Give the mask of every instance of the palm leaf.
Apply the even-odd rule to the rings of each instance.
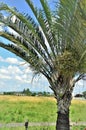
[[[12,34],[8,31],[6,31],[0,32],[0,35],[7,39],[8,39],[14,43],[16,47],[18,47],[24,50],[24,52],[27,52],[29,56],[30,60],[28,60],[28,61],[33,69],[34,70],[36,69],[38,73],[44,70],[44,74],[52,77],[53,76],[56,70],[56,76],[59,71],[59,62],[58,57],[62,56],[64,55],[66,51],[70,54],[72,58],[75,58],[72,60],[71,58],[71,61],[76,61],[79,63],[79,59],[83,59],[83,66],[85,69],[85,54],[83,58],[82,58],[83,54],[84,53],[86,48],[84,44],[86,40],[85,36],[86,32],[85,15],[84,2],[84,0],[81,1],[77,0],[71,0],[73,1],[67,0],[60,0],[59,3],[58,10],[57,7],[54,16],[53,13],[50,9],[48,4],[46,0],[40,0],[41,6],[42,8],[38,9],[40,8],[35,7],[31,0],[26,0],[27,3],[31,9],[36,19],[36,20],[27,14],[23,13],[19,13],[19,11],[13,8],[11,8],[5,4],[0,4],[0,9],[1,11],[5,10],[11,13],[9,13],[7,18],[4,17],[2,12],[0,22],[2,22],[6,28],[7,27],[8,27],[14,30],[17,34],[17,35]],[[80,66],[81,68],[80,63],[77,67],[76,71],[81,71]],[[14,22],[13,20],[14,16],[15,18]],[[36,59],[37,60],[39,61],[37,63]],[[15,54],[17,53],[15,50]]]

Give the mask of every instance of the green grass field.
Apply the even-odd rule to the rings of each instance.
[[[75,99],[77,100],[73,100],[70,108],[70,117],[71,121],[78,122],[79,121],[86,122],[86,100],[79,100]]]
[[[56,104],[54,99],[53,98],[39,97],[28,97],[12,96],[0,96],[0,122],[4,123],[15,122],[25,122],[25,120],[29,120],[31,122],[51,122],[56,120]]]
[[[24,122],[27,120],[29,120],[29,122],[55,122],[56,120],[56,115],[57,111],[56,107],[56,102],[54,98],[52,97],[34,97],[16,96],[5,96],[1,95],[0,98],[0,123],[10,123],[15,122],[19,123]],[[86,122],[86,100],[73,100],[70,109],[70,120],[75,122],[82,121]],[[48,130],[55,130],[55,126],[47,127],[42,126],[40,127],[30,127],[30,130],[43,130],[41,129]],[[85,127],[81,126],[77,127],[73,127],[72,130],[85,130]],[[14,130],[15,128],[0,128],[0,130]],[[23,129],[25,128],[21,127],[16,128],[16,130],[25,130]]]

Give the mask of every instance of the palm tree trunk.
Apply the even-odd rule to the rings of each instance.
[[[70,130],[69,117],[69,109],[65,114],[60,112],[58,112],[58,115],[56,125],[56,130]]]
[[[58,114],[56,124],[56,130],[70,130],[70,126],[69,115],[69,108],[71,103],[72,97],[72,93],[71,92],[73,91],[67,91],[64,97],[60,98],[61,99],[57,101],[58,109]]]

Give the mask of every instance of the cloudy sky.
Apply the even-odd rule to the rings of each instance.
[[[29,88],[32,91],[51,91],[48,86],[49,86],[49,85],[46,79],[42,76],[34,78],[33,83],[32,80],[32,73],[31,69],[30,69],[28,64],[24,63],[26,62],[24,61],[15,55],[11,53],[4,49],[0,48],[0,92],[7,91],[21,91],[25,88]],[[17,0],[0,0],[0,2],[4,2],[10,6],[15,7],[17,7],[18,10],[22,12],[28,12],[32,15],[30,10],[25,2],[25,0],[21,0],[21,2],[20,4],[20,0],[19,1]],[[78,86],[74,89],[74,93],[80,93],[85,90],[86,85],[85,87],[85,81],[80,81],[75,85]],[[36,5],[36,2],[39,7],[39,0],[33,0],[35,3]],[[0,36],[0,40],[3,41],[4,39],[3,40]],[[5,40],[6,43],[9,43],[7,42],[9,41]],[[51,3],[51,7],[53,8],[53,6]],[[53,0],[49,1],[51,2]],[[1,27],[0,29],[1,31]]]
[[[28,64],[24,63],[26,62],[16,56],[10,53],[3,49],[0,49],[0,89],[1,93],[3,91],[20,91],[24,89],[25,88],[30,88],[31,91],[49,91],[48,84],[45,78],[42,76],[34,78],[33,82],[32,80],[32,76],[33,77],[31,69],[30,69]]]

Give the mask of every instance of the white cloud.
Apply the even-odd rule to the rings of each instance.
[[[25,62],[19,60],[19,59],[12,57],[10,57],[4,58],[0,56],[0,62],[5,62],[11,64],[21,65],[25,63]]]
[[[7,69],[3,68],[0,69],[0,74],[4,75],[8,74],[8,73]]]
[[[23,65],[22,67],[14,65],[7,65],[9,66],[4,67],[6,66],[2,66],[0,69],[0,81],[3,81],[4,83],[4,79],[6,81],[7,80],[11,80],[16,82],[20,84],[22,84],[26,83],[26,84],[31,82],[31,77],[32,79],[31,74],[31,70],[30,72],[28,68],[27,74],[26,72],[25,74],[25,70],[26,69]],[[29,76],[29,71],[30,73],[30,74]]]
[[[14,66],[10,65],[9,65],[7,69],[10,74],[15,74],[13,75],[22,74],[22,70],[18,67],[20,66],[16,66],[12,65]]]
[[[7,62],[13,64],[19,64],[19,62],[17,58],[12,58],[8,57],[8,59],[7,57],[5,62]]]
[[[0,74],[0,79],[7,79],[7,80],[11,79],[11,76],[7,75],[4,75]]]
[[[47,86],[45,83],[46,83],[45,79],[43,77],[39,79],[40,78],[35,78],[32,83],[32,72],[28,64],[24,62],[23,61],[16,58],[11,57],[5,58],[4,58],[0,56],[0,91],[20,91],[24,89],[25,88],[30,88],[31,91],[39,91],[37,90],[42,91],[40,90],[45,91],[46,91],[46,89],[47,87],[46,88],[43,86]]]
[[[5,66],[6,63],[6,67],[4,66],[1,66],[0,71],[0,78],[3,77],[5,79],[13,79],[17,81],[21,81],[21,83],[30,83],[30,81],[32,77],[31,78],[32,74],[31,75],[32,72],[29,66],[27,65],[29,64],[24,63],[26,62],[21,61],[16,58],[11,57],[5,58],[4,58],[0,56],[0,62],[4,63]]]
[[[15,79],[21,81],[22,81],[22,79],[19,75],[15,75]]]

